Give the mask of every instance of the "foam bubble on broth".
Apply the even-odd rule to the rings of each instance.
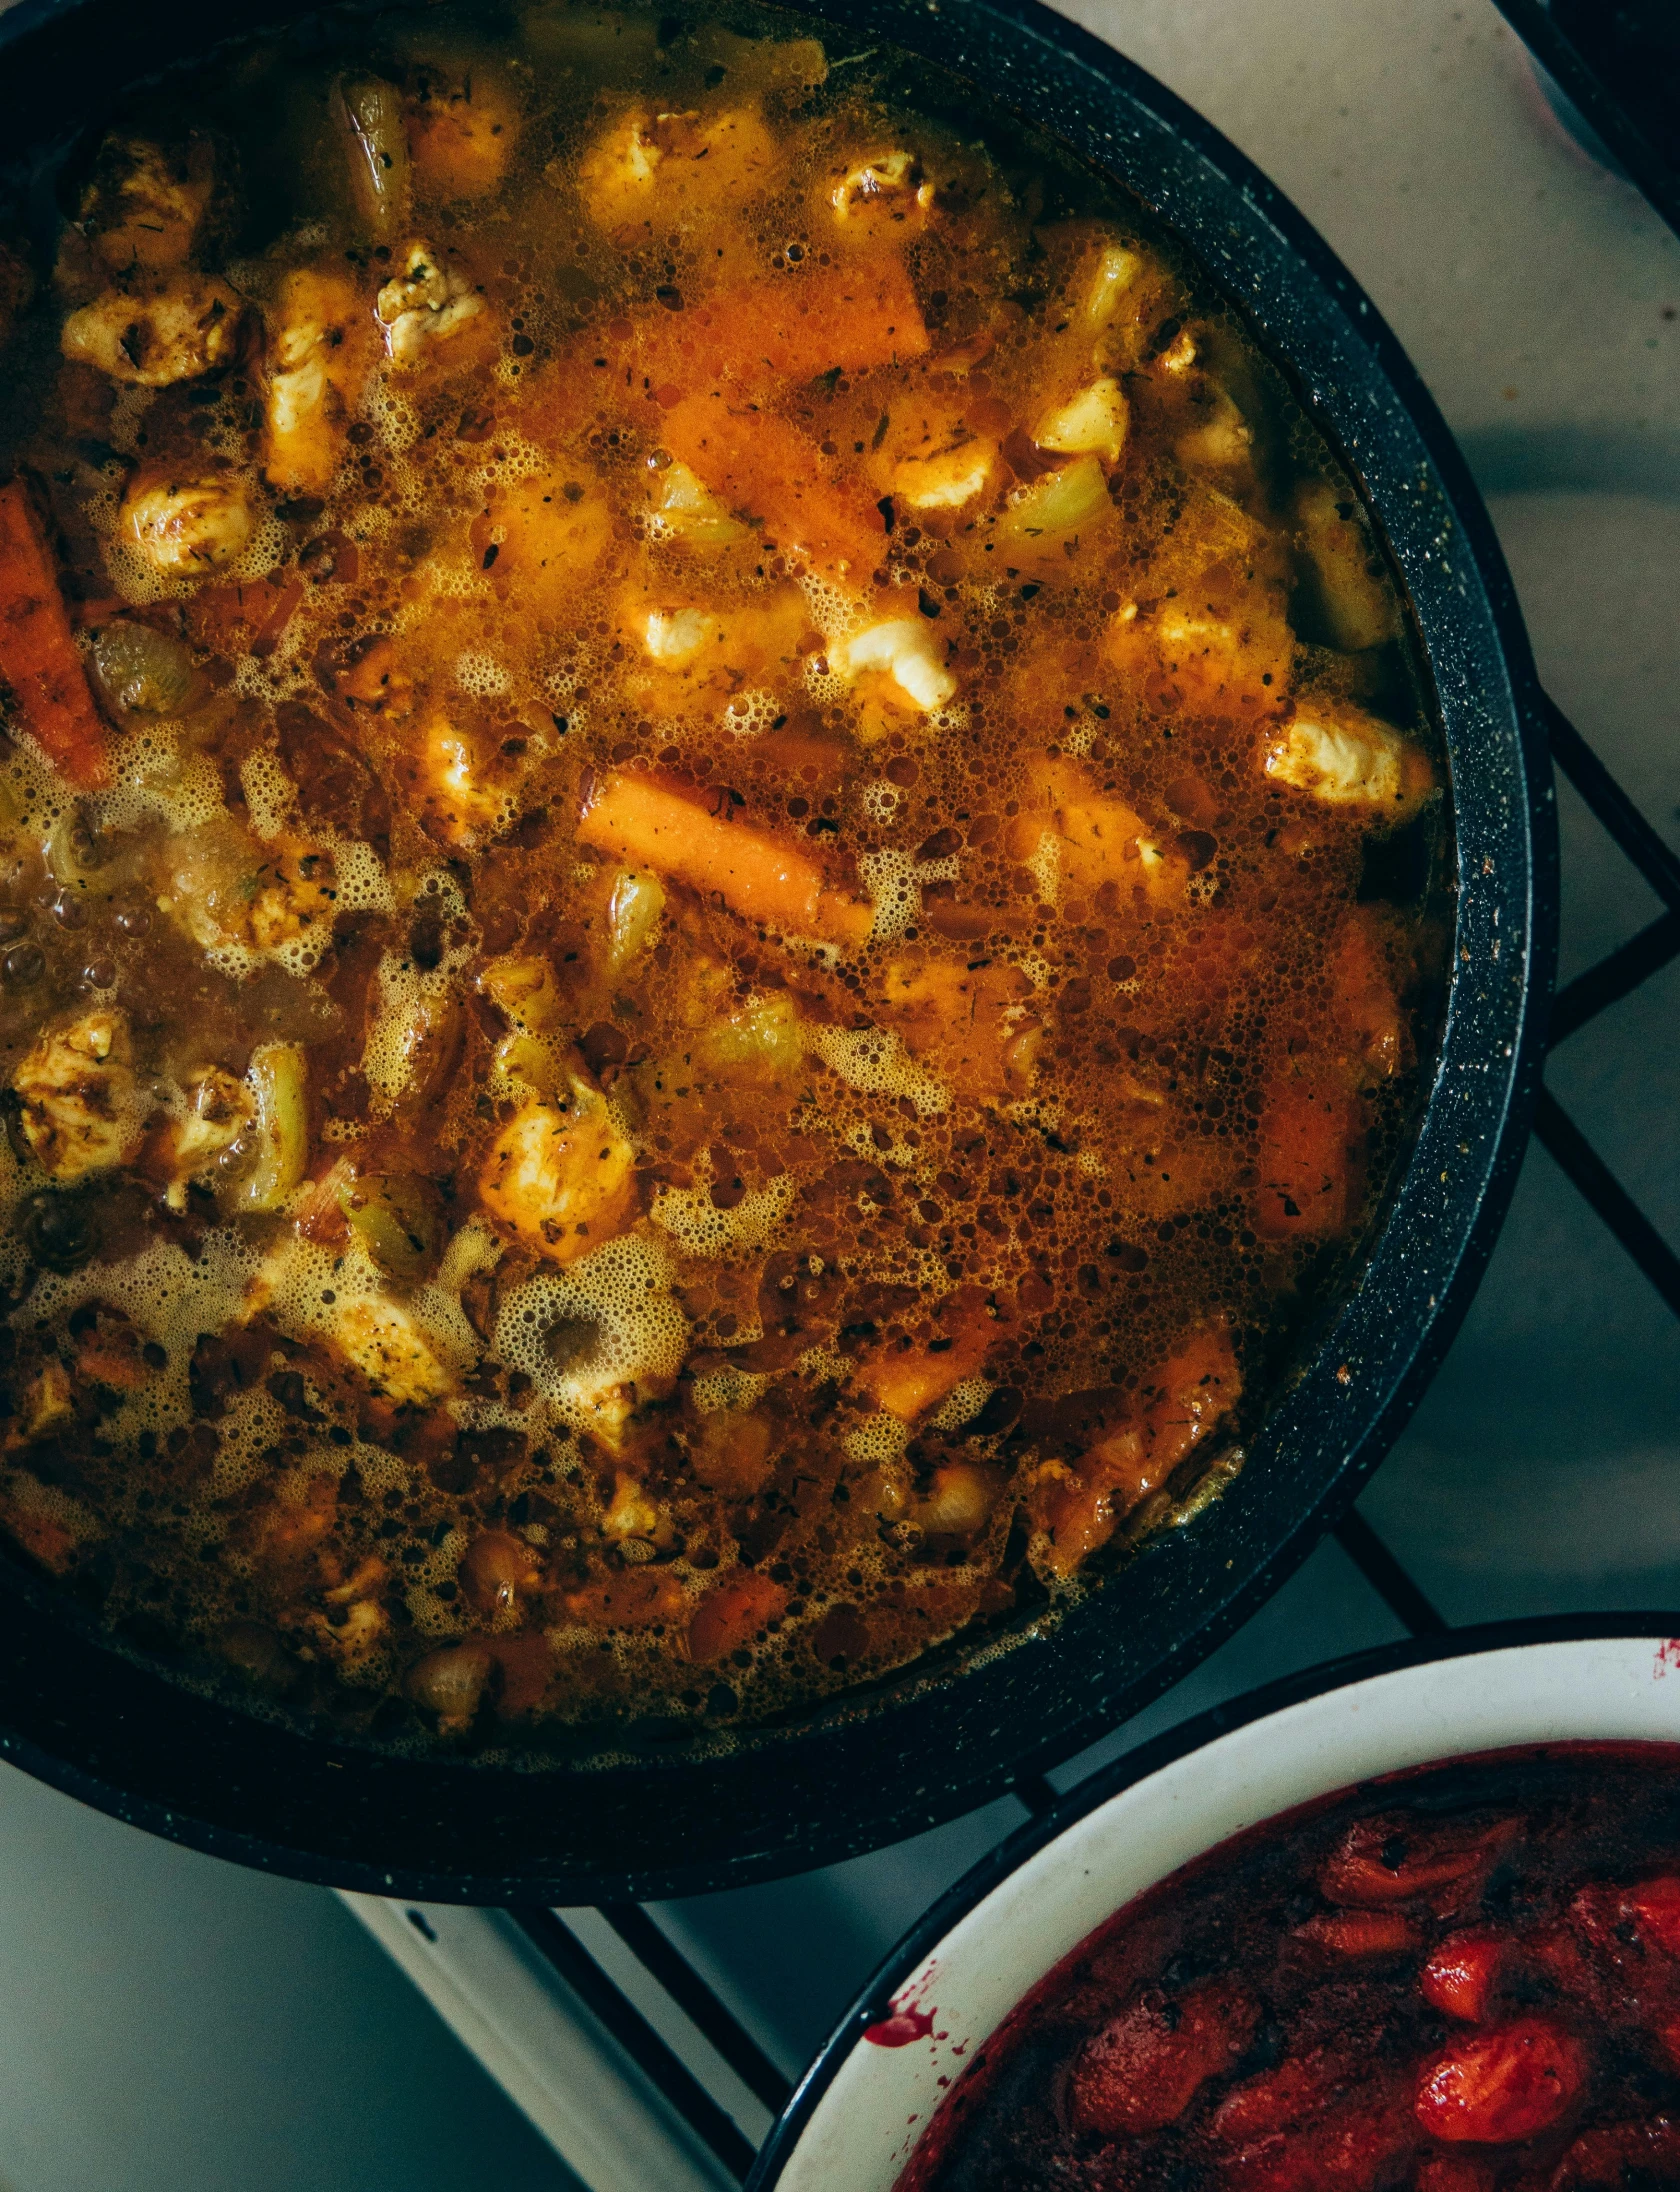
[[[656,1192],[649,1211],[653,1222],[669,1233],[686,1255],[697,1257],[716,1257],[763,1249],[772,1243],[786,1224],[795,1197],[795,1181],[783,1174],[747,1194],[730,1208],[719,1208],[712,1202],[709,1188],[663,1187]]]
[[[508,1294],[496,1323],[494,1343],[499,1356],[526,1375],[570,1427],[587,1432],[596,1427],[604,1400],[615,1388],[674,1377],[682,1364],[689,1323],[669,1290],[674,1273],[669,1257],[655,1242],[628,1234],[591,1252],[564,1273],[538,1273]],[[588,1326],[580,1367],[558,1367],[548,1344],[556,1327]]]
[[[934,1076],[916,1064],[898,1033],[871,1026],[859,1029],[821,1027],[811,1030],[810,1047],[843,1082],[860,1093],[906,1098],[921,1116],[932,1116],[947,1110],[951,1096]]]

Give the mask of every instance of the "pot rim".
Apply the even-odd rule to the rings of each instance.
[[[878,34],[978,85],[1005,111],[1041,119],[1016,93],[1045,85],[1043,127],[1154,207],[1240,307],[1369,491],[1358,431],[1384,406],[1399,446],[1417,454],[1421,483],[1380,446],[1373,512],[1391,539],[1412,495],[1457,529],[1465,610],[1454,625],[1438,601],[1423,645],[1447,721],[1461,711],[1455,789],[1471,790],[1473,708],[1498,729],[1478,828],[1510,858],[1510,875],[1460,884],[1454,939],[1487,947],[1485,897],[1504,892],[1509,954],[1491,1003],[1455,956],[1436,1069],[1414,1143],[1349,1285],[1302,1348],[1299,1385],[1281,1394],[1261,1433],[1317,1407],[1313,1456],[1296,1483],[1279,1481],[1246,1540],[1246,1484],[1278,1458],[1267,1448],[1194,1530],[1163,1532],[1087,1606],[1079,1641],[1063,1649],[1059,1713],[1046,1716],[1034,1691],[1052,1684],[1043,1638],[1016,1644],[986,1665],[938,1665],[832,1702],[793,1727],[745,1731],[734,1753],[717,1759],[638,1754],[622,1769],[529,1771],[393,1757],[286,1731],[183,1689],[163,1674],[104,1652],[111,1692],[93,1720],[27,1633],[54,1609],[49,1587],[19,1573],[0,1596],[0,1648],[16,1659],[11,1701],[0,1712],[0,1752],[99,1807],[215,1853],[332,1884],[443,1901],[650,1899],[765,1879],[858,1853],[974,1807],[1027,1772],[1083,1747],[1169,1686],[1247,1619],[1347,1508],[1414,1406],[1466,1309],[1510,1198],[1537,1089],[1555,941],[1555,819],[1529,645],[1490,522],[1446,424],[1396,339],[1318,233],[1236,147],[1144,70],[1035,0],[794,0],[783,12]],[[0,18],[0,50],[16,83],[24,40],[55,70],[88,8],[109,17],[109,0],[24,0]],[[1115,1601],[1150,1590],[1176,1607],[1170,1646],[1126,1667]],[[170,55],[198,56],[227,37],[212,0],[190,0],[165,33]],[[185,1779],[155,1765],[163,1693],[176,1728],[171,1755],[232,1745],[228,1771]],[[1330,1341],[1357,1350],[1360,1300],[1381,1282],[1388,1309],[1367,1309],[1372,1374],[1337,1392]],[[622,1791],[584,1854],[559,1815],[591,1804],[590,1782]],[[619,1835],[630,1808],[667,1813],[692,1792],[673,1832]],[[1444,686],[1478,649],[1491,682],[1477,702]],[[239,37],[306,12],[285,0],[257,0]],[[881,1796],[860,1794],[857,1760],[886,1757]],[[696,1824],[720,1797],[736,1816],[702,1845]],[[976,1732],[1014,1715],[1017,1731],[986,1751]],[[1325,357],[1348,361],[1347,394],[1323,378]],[[1131,138],[1134,160],[1174,161],[1131,176],[1121,140]],[[1403,1340],[1388,1339],[1396,1297],[1405,1303]],[[1247,221],[1234,247],[1219,219]],[[998,79],[976,72],[995,49]],[[1191,1549],[1224,1530],[1215,1554]],[[494,1833],[469,1823],[488,1810]]]

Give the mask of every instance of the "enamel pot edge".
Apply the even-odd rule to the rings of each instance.
[[[983,83],[1149,199],[1222,277],[1364,480],[1411,589],[1442,702],[1463,868],[1455,974],[1436,1081],[1418,1142],[1363,1277],[1257,1442],[1249,1470],[1192,1528],[1168,1533],[1057,1631],[949,1672],[926,1672],[715,1759],[645,1756],[612,1771],[532,1773],[393,1759],[301,1738],[176,1686],[54,1620],[48,1595],[22,1576],[0,1598],[0,1743],[21,1765],[118,1815],[223,1855],[320,1881],[438,1901],[675,1895],[798,1871],[932,1825],[998,1793],[1022,1767],[1067,1754],[1160,1694],[1273,1591],[1348,1504],[1415,1404],[1468,1302],[1514,1182],[1534,1095],[1555,931],[1555,834],[1528,647],[1492,531],[1445,425],[1392,336],[1323,242],[1235,148],[1132,64],[1040,6],[954,0],[944,11],[905,0],[840,0],[804,13],[898,41]],[[112,0],[29,0],[0,22],[0,111],[24,96],[32,67],[50,87],[67,48],[113,15]],[[227,17],[191,0],[170,28],[190,52],[228,31]],[[32,119],[39,139],[87,111],[47,100]],[[268,0],[240,17],[241,32],[302,11]],[[153,13],[132,7],[113,51],[121,61]]]

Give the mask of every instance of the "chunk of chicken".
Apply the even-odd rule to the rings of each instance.
[[[50,1177],[63,1183],[128,1162],[139,1148],[145,1118],[137,1096],[129,1030],[124,1015],[102,1007],[40,1035],[19,1066],[12,1085],[22,1104],[21,1128],[30,1149]]]
[[[416,241],[406,249],[402,273],[389,279],[379,290],[376,309],[391,360],[402,367],[413,367],[429,355],[431,346],[457,336],[484,311],[483,301],[459,267],[445,267],[427,244]]]
[[[229,821],[182,833],[170,842],[160,907],[208,951],[233,945],[264,952],[278,949],[333,923],[336,895],[335,873],[330,856],[287,831],[266,842]]]
[[[415,791],[421,825],[432,836],[452,846],[471,850],[510,825],[518,809],[507,791],[487,781],[475,740],[447,717],[437,714],[423,727],[415,769]]]
[[[973,427],[962,404],[930,404],[900,407],[896,416],[890,416],[879,449],[872,455],[869,472],[876,485],[915,510],[962,509],[986,492],[994,477],[999,453],[996,438]]]
[[[836,220],[844,224],[884,220],[899,224],[909,223],[924,224],[936,201],[935,186],[927,179],[919,156],[902,148],[859,160],[831,187],[828,198]]]
[[[249,544],[255,527],[247,480],[237,472],[213,472],[198,476],[136,482],[127,495],[120,514],[121,534],[158,576],[173,580],[201,578],[236,561]]]
[[[1124,799],[1109,787],[1099,786],[1085,769],[1065,759],[1042,764],[1035,773],[1037,798],[1024,808],[1017,827],[1017,841],[1024,856],[1054,850],[1056,868],[1077,890],[1093,892],[1109,881],[1129,892],[1139,888],[1156,903],[1168,903],[1183,895],[1188,872],[1187,859],[1167,844]],[[1048,835],[1050,842],[1027,845],[1026,838],[1036,830]]]
[[[632,111],[610,126],[584,156],[579,177],[590,218],[609,233],[621,235],[643,228],[668,231],[725,206],[737,206],[764,192],[780,179],[783,164],[775,142],[757,106],[745,105],[703,114],[697,111]]]
[[[869,677],[890,688],[889,697],[918,712],[929,713],[948,704],[956,694],[957,682],[945,663],[944,652],[930,623],[919,617],[888,619],[832,644],[828,651],[829,666],[850,683]]]
[[[1227,568],[1217,568],[1203,573],[1192,586],[1160,600],[1124,602],[1105,635],[1105,653],[1123,670],[1163,676],[1194,704],[1270,708],[1286,697],[1295,648],[1278,589]]]
[[[7,1444],[27,1444],[52,1435],[75,1419],[75,1394],[69,1371],[61,1361],[47,1360],[25,1387],[19,1415],[9,1429],[17,1434]]]
[[[137,272],[154,273],[182,266],[191,258],[204,228],[215,187],[215,155],[209,139],[196,133],[181,144],[167,148],[153,140],[123,135],[107,137],[81,204],[81,226],[102,266],[121,280]]]
[[[202,377],[228,365],[236,353],[243,300],[228,284],[218,278],[181,270],[110,289],[67,317],[61,333],[61,353],[71,361],[92,365],[120,383],[157,389]]]
[[[658,1551],[669,1549],[676,1535],[668,1509],[651,1497],[638,1479],[622,1470],[616,1473],[613,1498],[601,1522],[602,1535],[619,1546],[627,1559],[633,1562],[647,1559]]]
[[[806,598],[790,583],[735,602],[697,606],[636,591],[627,595],[621,608],[621,627],[642,647],[651,673],[643,682],[645,699],[661,715],[729,699],[744,689],[778,687],[798,672],[802,654],[815,651],[819,643]]]
[[[1433,789],[1434,772],[1428,757],[1394,728],[1346,702],[1322,705],[1306,700],[1265,751],[1264,773],[1330,806],[1363,809],[1397,823],[1415,813]]]
[[[249,1082],[213,1065],[187,1089],[183,1113],[174,1123],[171,1138],[172,1177],[164,1195],[169,1208],[179,1211],[185,1207],[188,1186],[209,1176],[217,1158],[250,1128],[256,1117],[255,1097]]]
[[[634,1150],[598,1092],[574,1074],[564,1096],[526,1103],[493,1141],[480,1178],[481,1200],[492,1215],[546,1257],[564,1266],[623,1229],[634,1207]]]
[[[330,1661],[346,1681],[377,1679],[390,1631],[390,1618],[383,1607],[369,1598],[359,1598],[345,1607],[341,1619],[335,1622],[311,1608],[297,1625],[307,1640],[304,1656],[317,1655]]]
[[[332,1348],[379,1392],[397,1405],[430,1406],[441,1400],[453,1385],[453,1377],[408,1307],[390,1295],[362,1296],[342,1306],[330,1333]]]
[[[1033,440],[1040,448],[1060,454],[1095,454],[1111,465],[1119,461],[1129,425],[1129,407],[1117,381],[1103,375],[1040,418],[1033,431]]]
[[[1228,391],[1210,379],[1190,398],[1196,423],[1180,434],[1175,443],[1175,454],[1186,469],[1222,474],[1239,473],[1251,467],[1253,460],[1253,433],[1241,409]]]
[[[455,1386],[454,1369],[437,1341],[408,1302],[389,1292],[344,1284],[325,1294],[319,1293],[319,1265],[295,1233],[289,1233],[264,1259],[247,1287],[243,1309],[247,1319],[266,1314],[300,1339],[323,1345],[395,1405],[432,1406]]]
[[[329,487],[347,446],[348,428],[372,362],[372,347],[366,313],[350,278],[332,271],[305,267],[284,275],[268,325],[269,359],[265,414],[264,473],[272,485],[287,491],[319,493]]]

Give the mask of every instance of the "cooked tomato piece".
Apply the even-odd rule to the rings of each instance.
[[[767,1623],[780,1617],[788,1603],[787,1589],[751,1569],[735,1569],[718,1582],[702,1599],[688,1627],[689,1655],[700,1664],[711,1663],[748,1644]]]
[[[1680,1877],[1669,1874],[1659,1876],[1628,1891],[1624,1900],[1626,1908],[1643,1940],[1669,1956],[1680,1957]]]
[[[1531,2015],[1492,2031],[1457,2040],[1423,2067],[1414,2106],[1419,2121],[1431,2136],[1454,2142],[1505,2143],[1527,2139],[1561,2121],[1573,2107],[1588,2077],[1587,2052],[1574,2036],[1549,2019]]]
[[[1468,1931],[1452,1935],[1438,1944],[1419,1977],[1419,1987],[1425,1999],[1448,2014],[1472,2022],[1481,2021],[1508,1948],[1504,1937],[1486,1932]]]
[[[1226,1982],[1218,1982],[1176,1999],[1147,1995],[1111,2021],[1081,2052],[1070,2078],[1068,2108],[1074,2127],[1108,2134],[1153,2132],[1178,2119],[1207,2079],[1230,2073],[1248,2043],[1260,2018],[1253,2000]]]
[[[1443,1917],[1475,1897],[1501,1850],[1517,1832],[1515,1821],[1480,1827],[1448,1826],[1429,1828],[1388,1814],[1357,1822],[1319,1871],[1319,1885],[1329,1900],[1345,1905],[1382,1907],[1421,1899]]]
[[[1419,1933],[1405,1917],[1397,1913],[1353,1910],[1316,1915],[1295,1929],[1295,1937],[1343,1957],[1356,1958],[1389,1957],[1406,1953],[1421,1945]]]
[[[1647,2188],[1680,2183],[1680,2121],[1665,2114],[1640,2122],[1625,2123],[1584,2132],[1571,2144],[1551,2181],[1550,2192],[1636,2192],[1647,2192]]]

